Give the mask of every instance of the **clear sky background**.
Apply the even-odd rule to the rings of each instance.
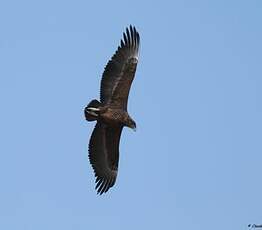
[[[262,0],[178,1],[58,1],[20,1],[1,1],[0,6],[0,156],[0,230],[85,230],[91,229],[126,230],[143,229],[246,230],[249,223],[262,223],[262,186],[261,182],[262,168],[262,63]],[[141,36],[141,46],[140,59],[135,80],[132,86],[129,103],[129,112],[136,121],[138,128],[136,133],[126,128],[122,134],[120,150],[120,168],[116,185],[106,195],[98,196],[94,189],[94,177],[87,155],[87,146],[94,124],[84,121],[83,109],[90,100],[99,96],[100,81],[104,66],[118,46],[124,30],[129,24],[135,25]]]

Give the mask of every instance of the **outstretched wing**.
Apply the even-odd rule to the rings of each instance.
[[[123,40],[121,40],[121,43],[116,52],[106,66],[101,80],[100,99],[103,104],[111,105],[117,107],[115,108],[127,109],[127,104],[129,92],[131,85],[135,75],[136,68],[138,61],[138,55],[140,39],[139,34],[134,27],[130,26],[123,35]]]
[[[89,159],[92,166],[94,170],[96,178],[96,185],[97,193],[101,195],[102,194],[108,191],[109,188],[113,186],[116,180],[118,168],[119,154],[119,146],[120,138],[123,126],[111,127],[101,122],[97,122],[90,139],[89,146]]]

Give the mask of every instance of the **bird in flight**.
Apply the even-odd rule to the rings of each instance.
[[[106,66],[103,73],[100,88],[100,101],[94,99],[87,105],[84,111],[86,120],[89,121],[96,121],[96,124],[91,136],[89,143],[89,159],[94,171],[96,179],[96,189],[98,194],[106,193],[115,183],[118,171],[119,153],[119,144],[122,130],[124,126],[134,129],[136,129],[136,123],[130,116],[127,111],[128,97],[131,85],[135,75],[138,59],[140,38],[136,28],[130,25],[126,30],[116,52],[109,61]]]

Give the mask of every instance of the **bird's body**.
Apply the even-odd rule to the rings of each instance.
[[[119,144],[122,130],[124,126],[134,129],[136,128],[136,122],[128,115],[127,108],[128,97],[131,85],[134,78],[138,60],[139,41],[140,41],[139,35],[135,28],[135,27],[130,26],[129,31],[127,28],[122,41],[121,39],[121,44],[105,68],[101,82],[100,98],[100,102],[97,100],[93,100],[85,107],[85,116],[87,121],[98,121],[91,136],[89,144],[89,156],[90,162],[94,170],[96,178],[96,188],[98,193],[101,194],[107,192],[109,188],[115,184],[118,169],[119,153]]]
[[[122,110],[118,108],[115,108],[107,105],[105,106],[100,106],[97,108],[87,107],[86,112],[87,113],[86,117],[88,117],[88,114],[94,117],[94,119],[101,121],[111,126],[119,125],[128,126],[132,121],[132,120],[127,111]]]

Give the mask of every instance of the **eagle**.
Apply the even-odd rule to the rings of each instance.
[[[96,184],[95,188],[100,195],[107,192],[115,183],[117,178],[119,157],[119,146],[122,129],[126,126],[136,131],[136,122],[132,119],[127,110],[128,98],[131,85],[134,78],[138,62],[139,47],[140,41],[140,37],[135,27],[130,25],[126,30],[116,52],[108,62],[104,70],[100,86],[100,101],[93,99],[85,108],[84,113],[87,121],[96,121],[95,127],[91,135],[89,143],[89,159],[95,174],[96,180],[95,179]]]

